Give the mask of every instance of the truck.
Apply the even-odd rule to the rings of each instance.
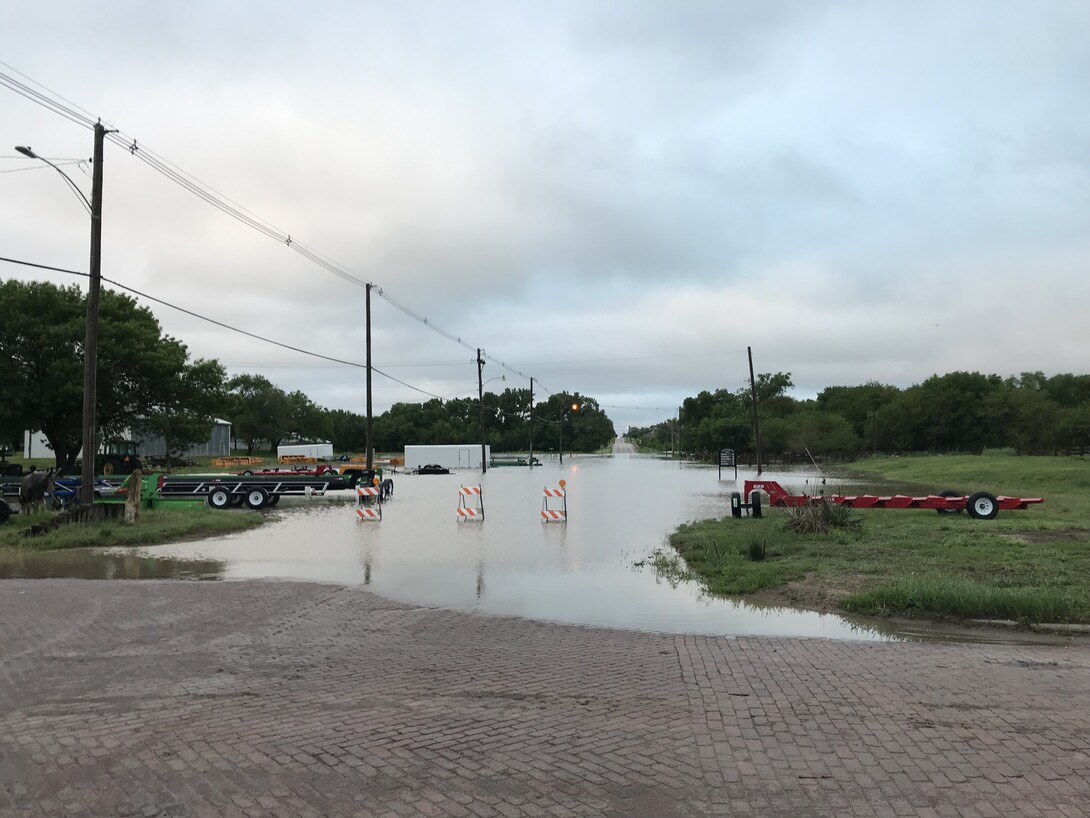
[[[452,445],[406,445],[404,462],[406,471],[414,471],[426,466],[436,466],[449,469],[482,469],[482,446],[478,444],[454,444]],[[490,446],[486,444],[484,448],[485,459],[490,459],[491,453]]]

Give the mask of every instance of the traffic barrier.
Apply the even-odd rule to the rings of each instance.
[[[552,522],[567,522],[566,489],[566,484],[565,480],[560,480],[558,488],[552,489],[545,487],[543,491],[543,504],[540,517],[543,523]],[[555,504],[559,503],[559,507]]]
[[[367,521],[381,521],[382,517],[383,494],[381,488],[377,485],[370,486],[357,486],[357,504],[356,513],[359,519]]]
[[[470,520],[477,521],[483,521],[484,515],[483,495],[481,486],[463,486],[459,487],[459,502],[457,510],[458,521],[465,521]]]

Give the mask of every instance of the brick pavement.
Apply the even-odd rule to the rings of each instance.
[[[588,629],[414,607],[382,600],[364,590],[302,583],[0,581],[0,816],[55,816],[637,816],[1086,816],[1090,811],[1090,648],[1083,639],[1068,646],[859,643],[796,639],[693,637]]]

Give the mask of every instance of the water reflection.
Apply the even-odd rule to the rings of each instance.
[[[154,557],[126,551],[122,552],[86,548],[46,552],[34,552],[11,550],[0,551],[0,579],[25,578],[134,579],[182,579],[219,580],[227,570],[225,563],[215,560],[195,560]]]

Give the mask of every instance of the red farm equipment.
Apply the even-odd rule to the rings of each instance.
[[[954,491],[943,491],[937,494],[918,497],[903,495],[882,496],[868,495],[820,495],[791,494],[776,481],[764,480],[745,480],[743,493],[734,492],[731,496],[731,515],[740,518],[745,509],[754,517],[762,517],[762,493],[767,495],[771,507],[797,507],[824,502],[856,508],[913,509],[932,509],[943,515],[967,511],[972,518],[989,520],[995,518],[1000,510],[1025,510],[1029,505],[1043,503],[1045,498],[1028,498],[997,496],[983,490],[968,495]],[[743,497],[748,498],[749,502],[743,502]]]

